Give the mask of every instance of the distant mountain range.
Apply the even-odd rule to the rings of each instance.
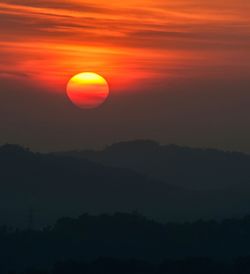
[[[247,187],[250,183],[250,156],[242,153],[234,152],[228,152],[212,149],[197,149],[185,147],[181,147],[176,145],[161,145],[153,141],[142,141],[123,142],[114,144],[101,151],[71,151],[63,154],[77,158],[83,158],[109,166],[127,168],[132,169],[140,173],[176,186],[180,186],[184,188],[202,190],[214,190],[238,186]]]
[[[149,217],[163,221],[184,221],[202,218],[215,218],[234,217],[244,215],[250,212],[249,200],[250,196],[250,156],[242,153],[186,148],[173,145],[162,146],[152,141],[136,141],[132,142],[120,143],[108,147],[102,151],[76,151],[46,154],[34,153],[19,146],[7,145],[0,147],[0,224],[8,224],[20,226],[32,225],[39,226],[54,222],[58,217],[79,215],[83,212],[88,212],[93,214],[104,213],[112,213],[118,211],[126,212],[137,211]]]

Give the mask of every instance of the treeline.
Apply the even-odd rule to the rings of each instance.
[[[191,223],[168,223],[164,224],[148,219],[137,213],[116,213],[112,215],[105,214],[96,216],[84,214],[77,218],[63,218],[57,221],[55,225],[41,230],[35,230],[29,229],[25,230],[15,229],[16,230],[5,227],[0,228],[0,254],[1,258],[0,267],[0,272],[12,269],[25,269],[30,266],[51,267],[56,261],[79,260],[85,259],[89,261],[94,260],[100,257],[110,257],[116,259],[126,259],[133,258],[137,260],[142,260],[150,262],[155,262],[169,258],[169,266],[187,264],[190,261],[174,261],[189,257],[199,258],[202,257],[207,257],[217,260],[229,260],[233,258],[250,256],[250,216],[240,219],[229,219],[221,222],[211,221],[199,221]],[[208,264],[214,267],[214,261],[198,259],[201,264]],[[85,267],[84,263],[81,267]]]
[[[203,258],[190,258],[179,260],[165,260],[160,263],[152,263],[144,261],[131,259],[125,260],[110,258],[100,258],[92,262],[67,261],[56,263],[51,269],[47,270],[35,268],[23,271],[22,272],[14,271],[9,272],[9,274],[82,274],[124,274],[202,274],[245,274],[250,273],[250,257],[240,258],[230,262],[226,262],[218,261],[207,258]]]

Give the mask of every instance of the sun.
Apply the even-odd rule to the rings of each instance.
[[[107,99],[109,95],[109,87],[107,81],[101,76],[95,73],[91,72],[84,72],[74,75],[69,81],[66,88],[67,94],[69,98],[72,102],[74,104],[78,107],[84,109],[91,109],[96,108],[102,105]]]

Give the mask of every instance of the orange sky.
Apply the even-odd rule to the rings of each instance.
[[[225,73],[234,77],[247,77],[243,73],[237,73],[243,67],[249,71],[250,65],[249,43],[250,39],[250,0],[177,0],[173,1],[159,0],[128,0],[124,2],[95,0],[90,1],[78,0],[67,1],[61,0],[0,0],[0,27],[1,31],[0,42],[0,77],[23,77],[39,85],[44,85],[51,90],[64,93],[64,88],[67,81],[73,74],[85,71],[93,71],[99,73],[107,78],[114,92],[143,89],[143,85],[147,86],[147,81],[152,81],[156,84],[182,78],[208,77],[221,77],[220,68]]]
[[[163,143],[173,143],[182,145],[230,149],[250,152],[250,19],[250,0],[108,0],[0,0],[0,143],[18,143],[37,150],[48,151],[96,147],[123,140],[146,139],[153,139]],[[110,89],[108,100],[102,106],[91,111],[80,109],[73,105],[67,96],[66,89],[68,80],[75,74],[86,71],[100,73],[108,82]]]

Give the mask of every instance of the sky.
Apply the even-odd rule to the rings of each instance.
[[[199,147],[209,147],[250,152],[250,0],[160,0],[156,1],[150,0],[105,1],[101,0],[86,1],[82,0],[0,0],[0,143],[17,143],[39,151],[47,151],[102,147],[113,142],[137,139],[153,139],[165,144],[171,143]],[[92,110],[82,110],[73,105],[66,96],[66,84],[74,74],[87,71],[95,72],[101,75],[108,81],[110,88],[110,97],[102,107]]]

